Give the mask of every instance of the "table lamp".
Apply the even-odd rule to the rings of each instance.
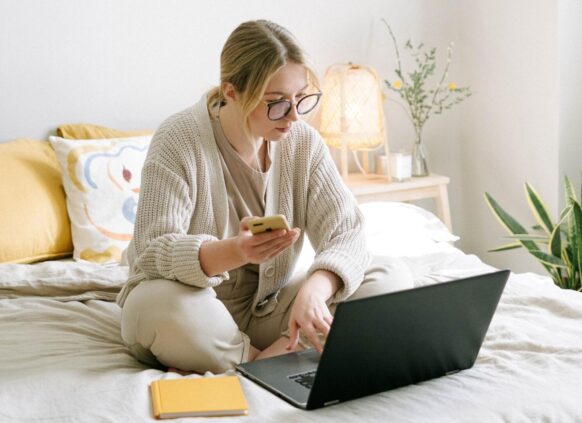
[[[386,141],[383,108],[383,96],[380,82],[374,69],[356,64],[349,63],[333,65],[328,68],[325,75],[323,89],[324,95],[322,99],[320,133],[328,146],[341,149],[340,172],[344,180],[348,180],[348,152],[352,151],[357,165],[361,172],[366,176],[368,171],[368,152],[384,147],[386,157],[389,157],[388,145]],[[363,167],[360,163],[357,152],[363,152]],[[390,172],[388,168],[385,177],[390,181]]]

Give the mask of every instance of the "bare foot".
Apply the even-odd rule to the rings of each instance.
[[[255,360],[259,360],[289,353],[293,351],[299,351],[304,350],[299,344],[291,351],[286,348],[289,343],[289,338],[282,336],[272,344],[264,350],[260,352],[255,358]]]
[[[173,372],[178,373],[183,376],[189,375],[197,372],[192,371],[187,371],[179,369],[173,367],[169,367],[167,370],[167,372]]]
[[[251,345],[248,357],[248,361],[254,361],[256,358],[261,352],[260,350]]]

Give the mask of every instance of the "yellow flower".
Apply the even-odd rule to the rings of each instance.
[[[398,80],[397,80],[392,83],[392,87],[397,90],[399,90],[400,89],[402,85],[402,81]]]
[[[452,82],[448,84],[448,89],[451,91],[453,91],[457,89],[457,87],[456,83]]]

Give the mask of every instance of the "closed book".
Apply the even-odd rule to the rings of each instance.
[[[150,384],[154,416],[159,419],[196,416],[216,416],[245,415],[248,411],[248,406],[238,376],[218,376],[216,377],[208,377],[173,379],[156,380]]]

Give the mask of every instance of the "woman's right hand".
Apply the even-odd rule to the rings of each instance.
[[[283,229],[270,232],[265,232],[253,235],[250,230],[248,222],[255,217],[246,217],[241,220],[239,228],[239,232],[236,238],[236,244],[242,259],[247,263],[260,264],[278,255],[297,240],[301,231],[298,227],[288,230]]]

